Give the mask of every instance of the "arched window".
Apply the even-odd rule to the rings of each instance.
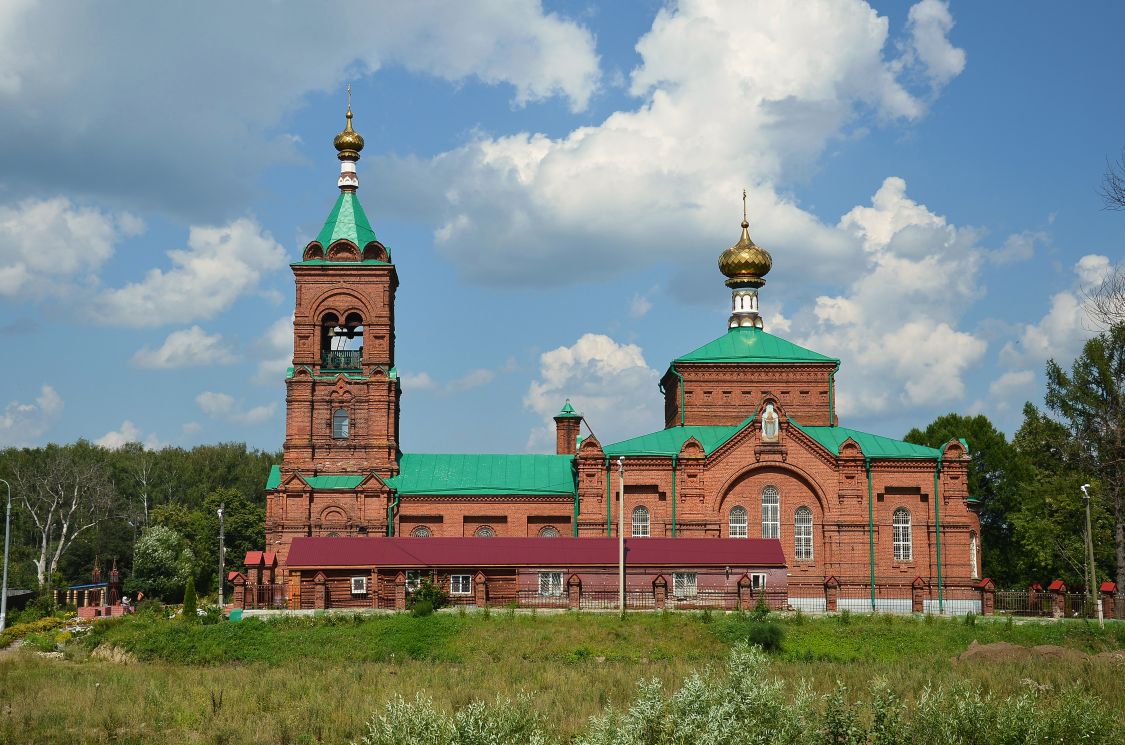
[[[642,506],[637,506],[632,513],[632,530],[631,535],[634,537],[649,537],[650,533],[649,526],[650,517],[648,508]]]
[[[729,537],[734,538],[744,538],[748,537],[748,514],[746,509],[741,506],[736,506],[731,509],[729,516]]]
[[[796,560],[812,561],[813,557],[813,513],[808,507],[802,506],[796,510],[794,518],[794,555]]]
[[[410,535],[411,537],[422,538],[427,538],[432,537],[432,532],[427,526],[416,526],[411,530]]]
[[[975,579],[979,579],[979,571],[977,557],[978,548],[976,532],[970,532],[970,558],[971,578]]]
[[[912,539],[911,516],[907,509],[901,507],[894,510],[892,522],[894,560],[899,561],[912,561]]]
[[[762,492],[762,538],[780,538],[780,494],[777,487],[771,485],[764,488]]]
[[[332,434],[333,438],[342,439],[347,439],[349,436],[349,415],[345,409],[341,408],[333,412],[332,423]]]
[[[494,537],[495,533],[494,529],[490,526],[486,525],[482,525],[475,530],[474,535],[476,537],[483,537],[487,538]]]
[[[552,538],[561,536],[559,530],[553,526],[545,526],[539,530],[538,535],[540,537],[548,537]]]

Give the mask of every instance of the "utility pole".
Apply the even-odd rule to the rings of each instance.
[[[1096,594],[1096,572],[1093,549],[1092,530],[1089,489],[1091,485],[1086,483],[1080,487],[1085,503],[1087,563],[1089,567],[1088,590],[1089,600],[1097,605],[1099,625],[1104,628],[1104,618],[1102,605]]]
[[[0,585],[0,633],[6,628],[6,618],[8,583],[9,550],[10,536],[11,492],[10,483],[5,480],[0,479],[7,487],[7,502],[5,518],[5,532],[3,562],[3,574],[2,585]]]
[[[225,503],[221,502],[220,507],[217,512],[219,519],[219,566],[218,589],[218,604],[221,612],[223,606],[224,586],[224,509]]]
[[[619,540],[619,602],[621,615],[625,614],[625,565],[624,522],[625,507],[624,500],[625,496],[624,465],[624,458],[620,456],[617,460],[619,475],[620,496],[619,503],[619,528],[618,532]]]

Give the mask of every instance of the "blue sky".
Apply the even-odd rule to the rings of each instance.
[[[88,438],[112,446],[131,439],[155,445],[244,440],[261,448],[280,448],[293,288],[288,264],[320,227],[337,193],[333,137],[343,124],[343,84],[352,81],[356,128],[365,136],[359,197],[398,265],[397,364],[404,381],[402,444],[407,451],[531,451],[551,449],[550,416],[570,396],[604,442],[661,427],[657,381],[670,360],[723,333],[730,298],[714,261],[737,238],[743,186],[751,192],[751,234],[775,259],[760,300],[767,330],[843,360],[837,393],[843,424],[895,437],[948,411],[985,413],[1010,434],[1019,424],[1023,401],[1041,402],[1045,359],[1069,363],[1093,330],[1082,311],[1082,289],[1120,261],[1124,220],[1102,209],[1097,189],[1107,161],[1125,148],[1125,107],[1115,50],[1125,11],[1120,4],[773,2],[589,3],[500,0],[468,6],[458,3],[196,4],[184,9],[155,4],[9,3],[0,10],[0,335],[9,354],[0,392],[0,446]]]

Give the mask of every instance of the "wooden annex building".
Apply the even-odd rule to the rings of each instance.
[[[772,541],[781,547],[789,606],[815,611],[827,608],[826,588],[832,584],[840,607],[884,608],[917,601],[928,611],[962,612],[980,609],[975,584],[983,578],[977,501],[968,491],[969,442],[955,438],[935,449],[842,426],[837,415],[835,383],[841,361],[766,332],[758,300],[773,258],[751,239],[745,215],[738,241],[720,254],[719,268],[732,295],[724,333],[671,361],[662,379],[664,428],[618,442],[600,442],[568,400],[557,414],[555,454],[439,454],[403,452],[399,437],[401,382],[395,360],[395,294],[399,280],[390,249],[379,241],[357,197],[356,163],[363,146],[348,110],[346,129],[334,140],[341,166],[338,198],[323,227],[295,263],[294,357],[286,377],[286,427],[283,458],[266,481],[266,548],[276,561],[271,582],[259,581],[254,593],[288,597],[298,589],[302,607],[319,571],[329,601],[384,603],[385,571],[453,570],[430,552],[442,545],[478,546],[479,556],[463,564],[483,573],[491,597],[517,592],[542,563],[539,550],[594,551],[623,524],[631,545],[706,545],[719,556],[730,542]],[[359,599],[335,589],[345,576],[327,559],[345,544],[375,588]],[[430,557],[416,568],[385,563],[385,553],[409,544]],[[525,556],[501,571],[487,542],[501,538]],[[691,551],[702,577],[719,565],[750,566],[752,561],[709,561],[707,551]],[[660,572],[690,570],[682,563],[661,565]],[[566,570],[587,584],[599,575]]]

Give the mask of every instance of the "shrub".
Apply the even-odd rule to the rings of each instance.
[[[756,646],[767,652],[781,651],[784,634],[784,629],[778,624],[771,622],[754,622],[749,627],[747,635],[747,643]]]
[[[432,582],[430,578],[423,578],[417,589],[407,595],[407,607],[413,609],[414,605],[420,602],[429,602],[430,612],[447,606],[450,602],[449,594],[441,587]]]
[[[373,717],[366,726],[366,733],[359,741],[364,745],[395,745],[408,743],[420,745],[542,745],[548,741],[539,719],[531,710],[530,697],[521,696],[514,701],[499,696],[491,706],[476,700],[451,715],[436,709],[431,698],[418,694],[412,702],[399,695],[386,704],[381,712]]]
[[[54,616],[47,616],[30,622],[16,624],[9,627],[0,635],[0,648],[5,647],[17,640],[32,634],[43,634],[47,632],[52,632],[64,626],[67,619]]]
[[[423,617],[432,615],[435,610],[430,600],[426,599],[415,601],[411,607],[411,614],[415,617]]]
[[[753,621],[763,621],[770,615],[770,609],[764,597],[759,597],[755,606],[749,615]]]
[[[186,583],[183,601],[183,619],[190,622],[197,621],[197,607],[196,592],[194,582],[194,578],[189,578]]]
[[[964,626],[975,626],[976,622],[976,614],[970,611],[964,616],[963,620]]]

